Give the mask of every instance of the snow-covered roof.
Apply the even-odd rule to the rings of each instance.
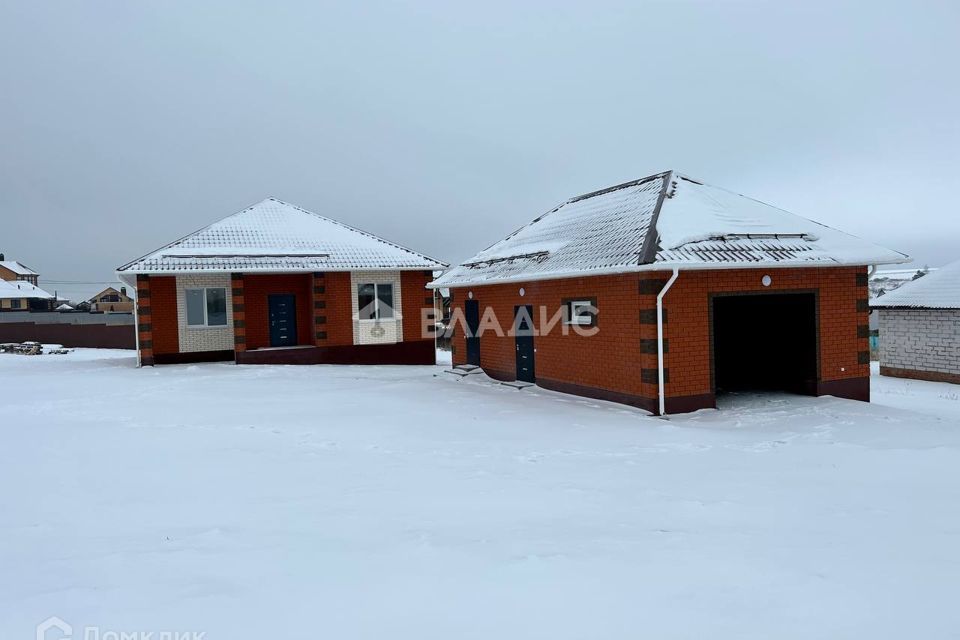
[[[365,270],[442,269],[446,264],[373,235],[273,198],[268,198],[119,268],[120,274],[183,272],[290,272]]]
[[[40,275],[28,267],[14,260],[4,260],[0,261],[0,265],[18,275]]]
[[[32,298],[41,299],[54,299],[53,295],[29,282],[20,280],[10,281],[0,280],[0,299]]]
[[[904,269],[890,269],[878,270],[869,277],[869,293],[871,298],[877,298],[893,291],[919,277],[922,277],[936,270],[927,266]]]
[[[113,287],[107,287],[88,299],[86,301],[93,303],[97,302],[99,298],[105,295],[114,294],[120,297],[122,301],[131,301],[134,299],[126,293],[119,290]]]
[[[905,283],[894,291],[885,294],[870,302],[873,308],[922,308],[945,309],[960,309],[960,260],[949,264],[913,281]]]
[[[504,239],[443,274],[431,286],[444,287],[495,282],[545,279],[681,267],[688,269],[862,265],[905,263],[908,257],[753,199],[669,171],[567,200]]]

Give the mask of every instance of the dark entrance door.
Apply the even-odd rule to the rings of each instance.
[[[467,300],[465,303],[465,318],[467,326],[466,347],[466,352],[467,364],[480,366],[480,339],[478,335],[479,324],[480,318],[478,301],[474,300]]]
[[[268,298],[269,321],[270,327],[270,343],[271,347],[293,346],[297,345],[296,302],[295,294],[270,294]]]
[[[529,305],[515,307],[515,319],[514,326],[516,346],[516,376],[517,380],[531,383],[535,382],[535,356],[532,315],[533,307]]]
[[[805,394],[815,394],[818,371],[818,350],[816,297],[811,293],[731,295],[713,297],[713,360],[715,392],[776,390]]]

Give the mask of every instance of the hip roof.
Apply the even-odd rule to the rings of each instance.
[[[274,198],[268,198],[118,268],[120,274],[206,272],[293,272],[366,270],[443,269],[444,263],[373,235]]]
[[[570,199],[443,274],[430,286],[441,287],[664,269],[675,267],[693,269],[862,265],[907,262],[909,257],[745,196],[689,178],[672,170]]]

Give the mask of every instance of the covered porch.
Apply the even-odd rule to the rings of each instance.
[[[417,331],[421,306],[427,306],[432,312],[432,297],[423,289],[430,272],[410,271],[381,274],[342,272],[255,274],[231,273],[231,289],[235,363],[240,364],[434,364],[436,356],[432,333],[426,340]],[[367,321],[355,319],[358,302],[355,289],[368,280],[392,283],[391,297],[396,305],[389,318]],[[400,281],[405,282],[409,294],[404,298]]]
[[[235,358],[238,363],[251,363],[266,359],[275,363],[282,363],[284,359],[301,360],[304,353],[316,349],[319,343],[326,340],[326,276],[322,273],[293,273],[257,274],[233,273],[231,277],[232,310]]]

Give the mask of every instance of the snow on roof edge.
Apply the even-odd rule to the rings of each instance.
[[[616,267],[608,269],[599,269],[588,271],[580,270],[532,275],[519,274],[514,276],[483,281],[477,280],[443,281],[443,275],[427,284],[427,288],[433,289],[444,288],[460,288],[470,286],[483,286],[499,284],[542,281],[572,278],[648,272],[669,271],[675,268],[682,272],[747,269],[755,269],[806,268],[811,269],[849,267],[864,267],[876,264],[901,264],[913,260],[908,257],[905,261],[893,262],[866,263],[862,262],[840,262],[818,263],[803,261],[782,262],[774,264],[765,263],[753,265],[741,263],[696,263],[674,261],[642,264],[629,267]]]
[[[4,280],[0,280],[0,298],[7,299],[14,299],[18,298],[29,299],[55,299],[54,295],[39,287],[25,280],[16,280],[10,281]]]

